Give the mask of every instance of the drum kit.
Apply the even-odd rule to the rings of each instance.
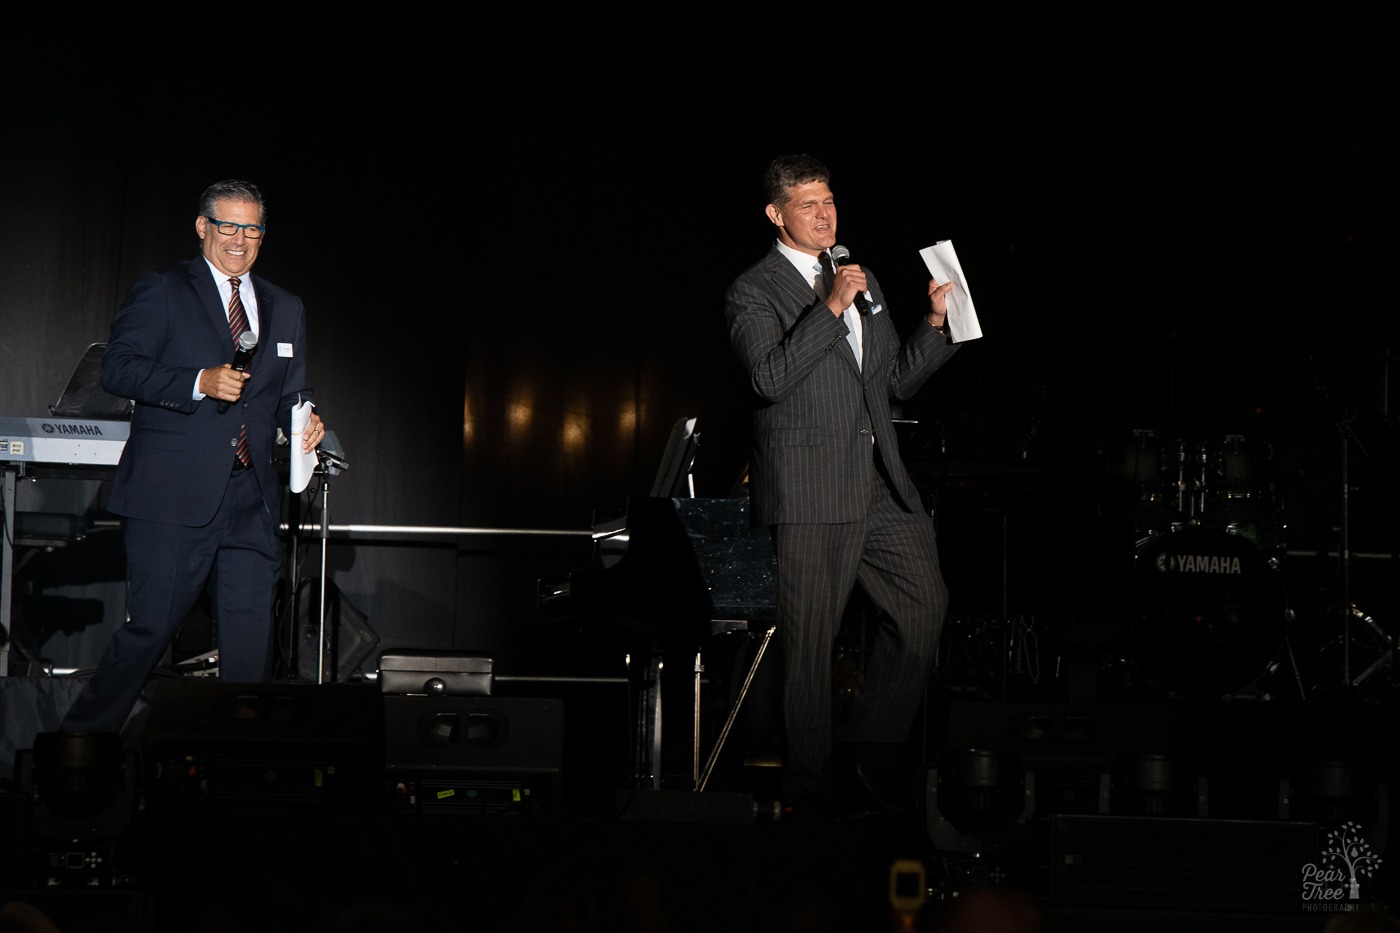
[[[1139,429],[1099,442],[1093,462],[1059,470],[1020,463],[1021,471],[968,461],[949,462],[926,478],[939,486],[939,533],[960,544],[941,555],[950,583],[958,582],[940,646],[939,685],[954,693],[1000,699],[1067,695],[1072,699],[1215,701],[1233,699],[1300,701],[1359,695],[1356,685],[1399,699],[1389,622],[1351,603],[1349,591],[1330,609],[1316,601],[1333,597],[1322,578],[1339,570],[1327,562],[1335,557],[1345,571],[1345,545],[1289,552],[1284,492],[1297,499],[1296,470],[1281,469],[1273,444],[1245,434],[1221,434],[1204,441],[1177,439],[1165,444],[1153,430]],[[1306,522],[1294,533],[1309,538]]]
[[[1194,699],[1241,697],[1304,699],[1357,683],[1327,683],[1332,671],[1318,657],[1337,650],[1337,640],[1351,638],[1346,634],[1323,639],[1320,649],[1313,638],[1298,637],[1284,579],[1287,527],[1275,485],[1271,445],[1235,433],[1207,443],[1177,440],[1164,450],[1151,430],[1135,430],[1116,464],[1118,474],[1137,486],[1140,495],[1133,513],[1136,537],[1133,587],[1136,603],[1128,628],[1128,663],[1149,684],[1166,696]],[[1393,655],[1393,641],[1373,618],[1352,604],[1351,613],[1370,622],[1361,635],[1379,634],[1384,641],[1385,665]],[[1378,661],[1365,671],[1367,676],[1380,673]]]
[[[1216,529],[1224,534],[1242,537],[1262,552],[1277,556],[1284,548],[1284,528],[1270,467],[1273,457],[1271,446],[1238,434],[1226,435],[1220,443],[1175,441],[1170,451],[1162,449],[1154,431],[1142,429],[1132,431],[1132,440],[1119,455],[1116,471],[1140,490],[1137,530],[1148,539],[1188,524]]]

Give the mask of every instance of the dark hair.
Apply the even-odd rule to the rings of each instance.
[[[221,200],[229,200],[253,203],[258,204],[260,217],[259,223],[266,224],[266,208],[263,196],[259,189],[252,183],[241,179],[227,179],[215,183],[207,188],[201,196],[199,204],[199,216],[210,217],[214,212],[214,202]]]
[[[801,184],[812,182],[830,183],[830,173],[824,164],[807,154],[780,155],[770,163],[765,176],[765,185],[768,202],[781,207],[790,197],[790,189]]]

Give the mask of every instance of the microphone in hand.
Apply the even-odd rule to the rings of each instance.
[[[830,250],[831,260],[836,267],[853,263],[849,249],[841,245],[835,245]],[[863,292],[857,292],[854,299],[853,303],[860,314],[867,315],[877,312],[881,309],[881,305],[877,304],[872,306]]]
[[[232,366],[233,370],[240,373],[246,371],[258,344],[258,336],[250,329],[245,331],[240,335],[238,346],[235,351]],[[219,400],[217,410],[221,413],[226,412],[230,406],[230,402],[226,400]]]

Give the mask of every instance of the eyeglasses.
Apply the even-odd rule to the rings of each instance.
[[[206,220],[210,222],[221,235],[232,236],[239,230],[243,230],[246,238],[258,238],[262,236],[266,229],[265,225],[249,224],[242,224],[218,220],[206,215]]]

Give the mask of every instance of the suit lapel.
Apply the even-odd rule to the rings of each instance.
[[[191,263],[191,284],[205,310],[214,335],[225,349],[224,354],[225,361],[231,362],[234,350],[233,342],[229,330],[228,316],[220,297],[219,292],[206,262],[201,255]]]
[[[862,365],[856,360],[854,351],[851,347],[849,337],[842,340],[843,357],[847,362],[858,379],[864,381]],[[858,313],[848,310],[842,317],[842,323],[849,328],[849,324],[845,320],[845,314]],[[866,353],[867,343],[862,342],[863,357]],[[863,341],[868,339],[868,334],[863,334]]]
[[[803,312],[814,307],[818,299],[812,287],[775,245],[766,257],[767,270],[776,290],[790,301],[791,320],[785,323],[790,327]],[[859,379],[862,367],[857,362],[848,340],[843,339],[839,351]]]
[[[258,347],[248,368],[250,373],[255,370],[259,361],[266,353],[276,351],[268,346],[272,343],[274,303],[268,289],[262,286],[260,279],[252,279],[257,301],[257,312],[259,328],[259,342]]]
[[[805,309],[812,306],[816,297],[812,288],[787,258],[774,245],[767,257],[767,268],[776,289],[789,300],[794,320]]]

